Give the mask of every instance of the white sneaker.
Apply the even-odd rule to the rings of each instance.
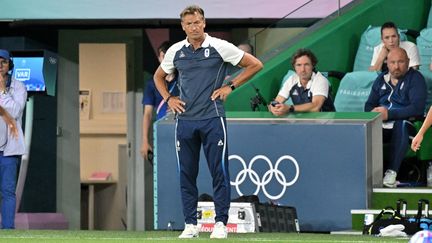
[[[197,226],[198,225],[189,224],[185,224],[185,228],[182,233],[178,238],[192,238],[199,237],[199,230]]]
[[[388,169],[385,173],[385,175],[383,179],[383,185],[386,187],[395,188],[397,184],[396,185],[396,181],[397,173],[395,171]]]
[[[210,236],[210,238],[219,239],[223,239],[227,238],[228,232],[226,227],[223,222],[218,221],[214,226],[213,231]]]

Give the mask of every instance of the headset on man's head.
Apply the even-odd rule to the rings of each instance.
[[[9,51],[9,63],[8,80],[6,84],[7,90],[11,86],[12,78],[13,71],[14,67],[14,64],[12,56]]]
[[[2,50],[6,52],[7,52],[8,56],[9,56],[8,61],[9,62],[8,75],[9,76],[6,84],[6,87],[9,88],[11,84],[12,80],[12,78],[11,77],[13,72],[14,66],[13,58],[10,52],[6,50]]]
[[[14,67],[14,64],[13,59],[10,53],[9,64],[9,71],[13,71]]]

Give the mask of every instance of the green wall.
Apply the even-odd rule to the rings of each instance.
[[[429,10],[431,6],[431,0],[416,0],[412,1],[402,0],[366,0],[355,2],[350,10],[344,12],[338,17],[331,17],[319,22],[308,30],[299,41],[284,49],[278,54],[264,63],[264,68],[248,83],[237,89],[232,96],[228,97],[225,106],[228,111],[250,111],[250,98],[256,94],[251,84],[260,90],[260,92],[267,102],[276,96],[280,86],[280,82],[287,70],[291,68],[290,61],[291,56],[298,48],[309,48],[317,55],[319,62],[317,66],[318,70],[325,71],[332,70],[346,72],[352,71],[355,56],[361,35],[369,25],[378,26],[387,21],[392,21],[396,23],[398,27],[412,29],[420,31],[426,26]]]

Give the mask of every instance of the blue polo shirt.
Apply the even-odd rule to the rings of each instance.
[[[143,105],[149,105],[153,106],[156,114],[156,120],[158,120],[165,116],[168,107],[166,103],[163,99],[159,92],[157,90],[153,79],[150,79],[149,81],[148,79],[142,102]],[[176,78],[170,82],[166,82],[169,91],[173,96],[177,96],[179,92],[178,93],[177,82],[177,78]]]
[[[242,59],[244,52],[229,42],[206,35],[205,39],[200,48],[194,50],[192,46],[186,39],[175,44],[168,49],[160,66],[168,74],[172,73],[176,68],[179,72],[178,81],[178,85],[181,99],[185,102],[185,112],[177,115],[178,119],[191,120],[202,120],[217,117],[225,117],[225,112],[223,106],[223,101],[219,99],[212,101],[211,96],[214,91],[222,86],[229,64],[236,66]]]

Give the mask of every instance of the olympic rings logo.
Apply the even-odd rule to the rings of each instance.
[[[228,160],[234,159],[238,160],[242,164],[243,168],[237,175],[234,182],[230,181],[231,186],[235,186],[237,192],[241,197],[243,194],[240,190],[239,186],[243,183],[248,176],[251,181],[256,185],[256,189],[253,194],[257,196],[261,188],[266,197],[272,200],[276,200],[281,198],[285,194],[286,188],[294,184],[297,180],[300,172],[298,163],[294,157],[287,155],[285,155],[279,158],[275,164],[274,169],[272,163],[269,158],[263,155],[256,155],[250,162],[248,166],[247,166],[245,161],[240,156],[236,155],[230,155]],[[289,160],[295,167],[296,171],[294,178],[290,181],[288,181],[285,175],[279,168],[280,163],[285,160]],[[264,174],[262,178],[252,169],[253,165],[257,160],[263,160],[267,162],[269,169]],[[267,190],[266,187],[273,178],[274,175],[276,179],[283,188],[281,192],[277,195],[270,195]]]

